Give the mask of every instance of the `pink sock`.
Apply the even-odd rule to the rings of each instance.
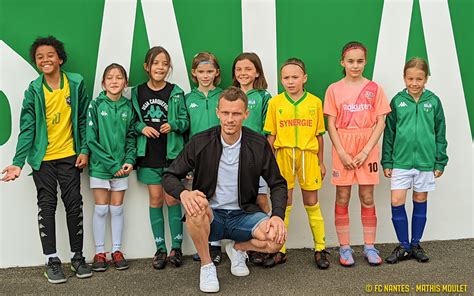
[[[376,233],[377,220],[375,207],[369,208],[367,208],[361,207],[361,217],[363,228],[364,239],[364,243],[367,245],[372,245],[375,243]]]
[[[335,222],[336,230],[340,246],[346,246],[350,245],[350,230],[349,226],[350,224],[348,210],[348,205],[344,206],[338,205],[336,202],[335,207]]]

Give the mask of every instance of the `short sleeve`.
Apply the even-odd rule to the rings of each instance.
[[[375,111],[376,115],[383,115],[387,114],[391,112],[391,109],[389,105],[388,100],[384,91],[382,87],[379,85],[377,92],[375,106]]]
[[[316,117],[317,123],[316,121],[317,126],[316,131],[316,135],[320,135],[324,134],[326,130],[325,127],[322,102],[319,98],[317,101],[317,115],[316,113],[317,119]]]
[[[330,85],[326,91],[326,93],[324,99],[324,114],[327,115],[336,117],[337,115],[337,107],[335,101],[335,97],[332,85]]]
[[[266,134],[276,135],[277,131],[276,126],[276,106],[275,108],[276,99],[270,99],[268,106],[264,127],[263,129]]]

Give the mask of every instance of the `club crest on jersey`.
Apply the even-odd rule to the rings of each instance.
[[[340,176],[340,172],[337,170],[333,170],[332,175],[334,178],[339,178]]]
[[[248,100],[248,109],[254,109],[256,106],[256,100],[254,99],[250,100]]]
[[[121,117],[123,121],[126,121],[128,117],[128,116],[127,112],[123,111],[125,112],[122,112]]]
[[[370,91],[365,91],[365,97],[368,99],[373,99],[374,95],[374,93]]]
[[[281,109],[278,110],[281,115],[283,111],[283,110],[284,109],[279,108]]]
[[[310,115],[314,116],[315,114],[315,109],[312,108],[310,109],[309,110]]]
[[[178,101],[180,97],[179,94],[176,94],[172,96],[172,98],[173,102],[177,102]]]
[[[423,107],[424,107],[424,111],[427,112],[431,112],[432,108],[432,104],[430,103],[425,103]]]
[[[70,96],[67,96],[66,98],[66,102],[70,107],[71,103],[71,99]]]

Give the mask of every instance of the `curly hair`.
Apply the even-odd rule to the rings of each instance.
[[[64,43],[60,41],[53,36],[49,36],[47,37],[38,37],[33,43],[30,48],[30,57],[33,63],[37,62],[36,61],[35,54],[36,56],[36,51],[38,47],[46,45],[54,47],[57,53],[59,58],[63,61],[63,65],[66,63],[67,59],[67,54],[64,48]]]

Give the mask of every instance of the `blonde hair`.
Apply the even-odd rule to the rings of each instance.
[[[403,74],[404,78],[406,75],[406,71],[410,68],[416,68],[423,71],[425,74],[426,79],[429,75],[429,67],[427,63],[423,58],[418,57],[414,57],[407,61],[404,67]]]

